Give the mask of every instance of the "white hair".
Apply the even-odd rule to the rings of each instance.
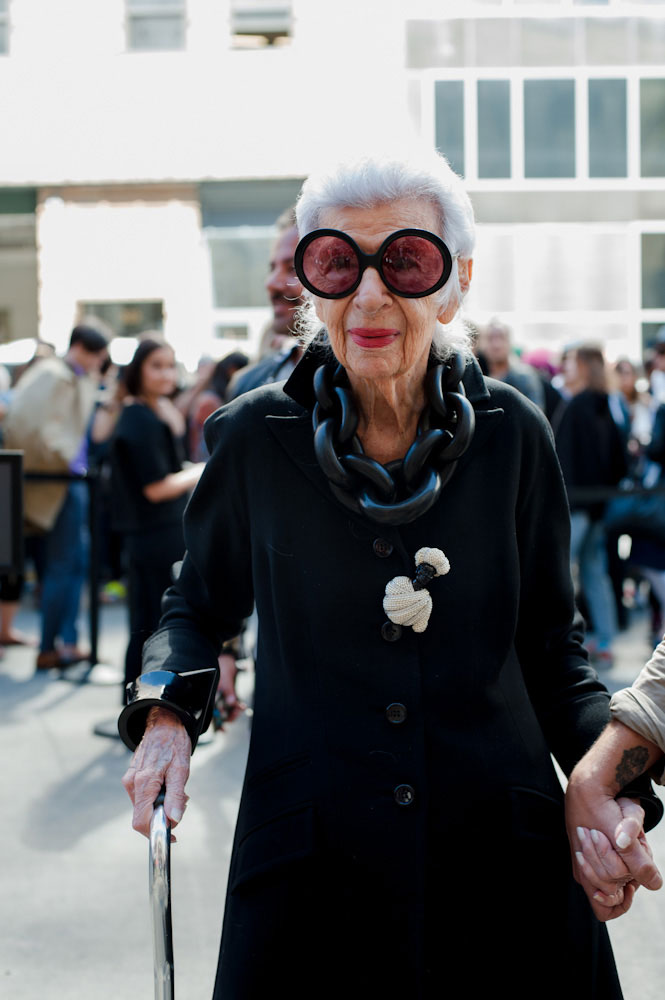
[[[472,257],[475,241],[475,225],[472,205],[460,177],[454,173],[445,157],[430,150],[417,156],[371,155],[340,163],[324,171],[310,175],[304,183],[296,207],[298,231],[301,238],[319,227],[321,215],[325,210],[346,207],[371,208],[400,199],[426,200],[432,204],[438,215],[438,235],[443,239],[457,263],[446,285],[436,295],[439,306],[445,307],[452,302],[457,302],[458,311],[450,324],[438,324],[433,339],[433,349],[437,355],[444,358],[456,350],[470,355],[470,338],[459,312],[464,296],[459,277],[459,265]],[[321,329],[311,299],[307,298],[300,314],[298,328],[307,343]]]

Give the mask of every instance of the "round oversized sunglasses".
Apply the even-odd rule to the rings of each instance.
[[[445,284],[452,272],[452,256],[445,243],[437,235],[418,229],[402,229],[390,234],[374,254],[365,254],[349,235],[333,229],[318,229],[305,236],[297,246],[294,260],[296,272],[301,283],[316,296],[332,299],[348,296],[358,288],[365,270],[369,267],[375,268],[389,291],[401,297],[416,298],[430,295]]]

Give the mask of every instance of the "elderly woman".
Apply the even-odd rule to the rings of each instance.
[[[256,390],[218,411],[206,425],[211,458],[185,514],[187,554],[178,583],[166,594],[161,627],[145,646],[142,676],[120,724],[129,745],[140,744],[124,781],[135,807],[134,827],[147,834],[154,796],[166,782],[166,811],[175,825],[183,815],[189,752],[208,721],[219,646],[235,634],[256,601],[260,622],[251,744],[232,857],[215,998],[265,998],[281,983],[291,998],[484,996],[502,986],[514,998],[531,998],[546,978],[553,995],[610,1000],[621,996],[608,940],[571,873],[563,816],[563,795],[550,755],[569,771],[607,722],[608,696],[587,662],[576,627],[568,562],[569,522],[563,484],[546,423],[535,407],[507,385],[483,380],[456,315],[471,280],[474,225],[470,200],[442,157],[417,162],[369,159],[306,181],[298,205],[297,276],[311,295],[320,331],[287,383]]]

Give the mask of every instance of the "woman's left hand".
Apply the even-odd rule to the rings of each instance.
[[[145,836],[150,837],[150,825],[154,809],[154,803],[162,786],[166,787],[164,810],[172,828],[182,819],[188,798],[184,790],[190,771],[191,743],[189,735],[179,718],[169,710],[159,707],[152,707],[149,711],[144,735],[131,760],[122,782],[134,806],[132,827]],[[171,842],[177,839],[171,834]]]
[[[594,905],[594,911],[599,915],[599,919],[606,920],[620,915],[629,909],[635,892],[638,886],[625,864],[606,836],[600,830],[576,827],[577,848],[575,858],[577,869],[576,875],[590,897],[592,905],[597,904],[600,908],[600,916]]]
[[[571,848],[574,876],[584,889],[594,912],[598,919],[604,922],[620,916],[630,908],[636,890],[640,884],[656,890],[663,882],[655,865],[642,828],[644,813],[640,805],[629,798],[612,798],[596,785],[577,782],[573,773],[566,796],[566,820]]]

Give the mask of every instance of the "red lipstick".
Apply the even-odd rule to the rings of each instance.
[[[400,335],[399,331],[395,329],[377,328],[351,328],[348,332],[350,337],[356,345],[364,348],[378,348],[390,345]]]

